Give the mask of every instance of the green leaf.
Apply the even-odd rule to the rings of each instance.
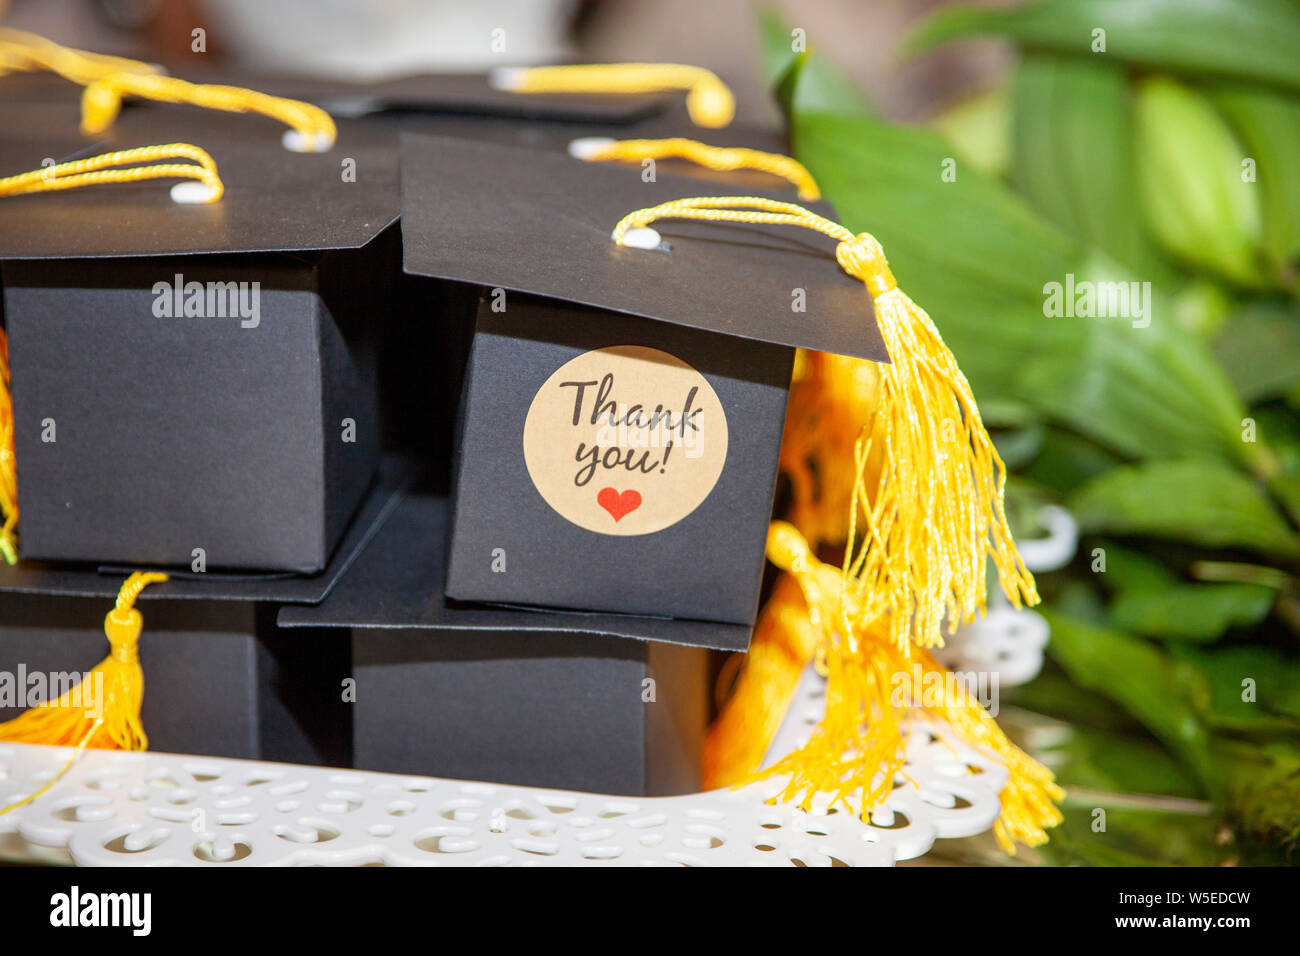
[[[1291,517],[1293,523],[1300,525],[1300,414],[1277,402],[1252,409],[1251,414],[1256,423],[1257,435],[1276,455],[1278,470],[1267,478],[1268,490]],[[1261,365],[1267,368],[1268,360],[1261,356]]]
[[[1300,523],[1300,474],[1280,474],[1269,480],[1269,490],[1283,506],[1294,522]]]
[[[1084,728],[1103,734],[1121,737],[1142,733],[1141,725],[1123,711],[1111,706],[1107,698],[1082,688],[1062,675],[1058,669],[1049,666],[1034,680],[1023,686],[1002,691],[1016,707],[1024,709],[1069,723],[1074,728]]]
[[[1257,437],[1266,441],[1275,454],[1282,469],[1291,473],[1300,473],[1300,415],[1280,404],[1263,404],[1251,410],[1251,414],[1257,425]]]
[[[1220,845],[1215,838],[1220,824],[1212,815],[1184,810],[1142,809],[1143,805],[1159,806],[1170,801],[1119,794],[1108,800],[1102,795],[1088,794],[1089,806],[1066,806],[1064,823],[1051,832],[1051,841],[1037,852],[1054,865],[1117,866],[1221,866],[1233,856],[1234,847]],[[1094,828],[1098,806],[1106,810],[1105,831],[1097,832]]]
[[[1011,177],[1013,183],[1045,217],[1072,235],[1081,236],[1078,203],[1065,183],[1066,175],[1061,167],[1058,138],[1063,131],[1056,115],[1056,84],[1065,64],[1056,58],[1030,55],[1023,59],[1013,75],[1013,161]]]
[[[1171,649],[1175,656],[1198,669],[1212,691],[1204,714],[1215,726],[1235,730],[1280,730],[1294,734],[1300,732],[1300,662],[1287,658],[1271,648],[1256,646],[1241,646],[1219,649],[1209,649],[1186,645]]]
[[[1059,782],[1068,789],[1073,786],[1123,793],[1136,793],[1191,798],[1199,796],[1201,792],[1194,779],[1160,746],[1150,740],[1074,727],[1063,743],[1046,751],[1052,758],[1065,760],[1056,773]]]
[[[1025,427],[1011,430],[998,431],[991,436],[998,451],[1008,469],[1016,469],[1034,458],[1041,449],[1045,433],[1044,427],[1040,425],[1030,425]]]
[[[901,287],[931,315],[982,399],[1021,401],[1124,454],[1135,457],[1183,455],[1232,456],[1247,462],[1259,448],[1239,442],[1241,405],[1202,342],[1181,329],[1158,300],[1150,305],[1150,325],[1136,328],[1129,319],[1048,317],[1045,287],[1074,276],[1091,283],[1131,278],[1111,264],[1087,257],[1082,246],[1042,220],[1021,198],[970,168],[957,166],[955,181],[944,181],[943,172],[951,167],[951,146],[929,130],[896,126],[883,121],[795,111],[791,134],[797,157],[807,165],[849,228],[874,233],[884,246]]]
[[[1150,637],[1194,641],[1215,641],[1230,628],[1254,625],[1268,615],[1277,594],[1271,589],[1254,585],[1226,584],[1176,584],[1156,593],[1122,593],[1111,606],[1112,622],[1120,629]]]
[[[1239,440],[1243,409],[1228,380],[1199,336],[1182,326],[1172,302],[1156,287],[1133,290],[1132,295],[1145,299],[1145,322],[1100,318],[1069,318],[1077,334],[1067,349],[1050,349],[1021,365],[1021,384],[1046,408],[1080,432],[1104,442],[1130,457],[1229,456],[1257,473],[1269,474],[1274,464],[1270,450],[1262,443],[1246,443]],[[1076,276],[1068,276],[1062,299],[1069,299],[1070,289],[1115,290],[1130,277],[1104,260],[1083,263]]]
[[[991,399],[981,404],[982,419],[989,428],[1005,428],[1026,427],[1040,423],[1040,416],[1031,406],[1014,400],[1002,398],[1003,399]]]
[[[1005,9],[964,5],[943,10],[921,26],[907,41],[914,51],[952,40],[991,35],[1008,38],[1032,49],[1043,49],[1084,56],[1101,55],[1098,30],[1104,31],[1105,55],[1126,62],[1205,74],[1220,74],[1300,88],[1300,58],[1296,54],[1296,39],[1300,34],[1300,7],[1291,0],[1038,0]]]
[[[787,72],[798,54],[793,47],[792,37],[788,23],[779,11],[770,7],[764,7],[758,11],[757,20],[761,72],[765,85],[770,89],[775,87]]]
[[[1085,622],[1098,626],[1105,626],[1108,619],[1108,611],[1097,589],[1092,585],[1092,580],[1066,577],[1061,587],[1051,595],[1051,605],[1060,613],[1081,622]]]
[[[1105,557],[1105,571],[1099,576],[1102,583],[1110,592],[1121,595],[1142,596],[1157,594],[1166,591],[1178,583],[1178,576],[1159,561],[1139,551],[1122,546],[1112,541],[1105,540],[1097,542]]]
[[[1166,251],[1183,261],[1211,271],[1250,288],[1268,287],[1271,283],[1262,259],[1263,228],[1260,191],[1256,184],[1243,181],[1241,164],[1245,151],[1209,101],[1190,88],[1163,77],[1151,77],[1139,83],[1134,116],[1136,132],[1136,175],[1145,224]]]
[[[1167,539],[1212,547],[1241,547],[1289,557],[1300,555],[1300,540],[1255,483],[1226,465],[1206,460],[1188,460],[1153,462],[1118,468],[1092,481],[1073,496],[1068,505],[1082,529]]]
[[[1300,252],[1300,99],[1259,87],[1224,84],[1211,89],[1211,98],[1244,144],[1247,157],[1254,160],[1255,170],[1263,196],[1263,246],[1285,283],[1294,288],[1296,279],[1290,264]]]
[[[1249,404],[1283,395],[1300,381],[1300,304],[1256,300],[1233,314],[1214,341],[1215,354],[1243,401]]]
[[[1093,626],[1045,609],[1051,629],[1050,654],[1077,684],[1106,696],[1125,709],[1167,746],[1207,786],[1214,782],[1210,770],[1209,737],[1196,705],[1209,699],[1209,688],[1195,668],[1177,662],[1143,640],[1112,629]]]
[[[1198,274],[1179,288],[1173,301],[1177,324],[1205,340],[1212,340],[1221,330],[1236,304],[1221,284],[1204,274]]]
[[[942,135],[964,159],[985,175],[996,178],[1005,174],[1010,167],[1011,149],[1011,119],[1007,91],[1003,86],[962,100],[949,106],[930,120],[929,126]]]
[[[788,22],[774,9],[765,9],[759,12],[759,33],[762,71],[767,86],[775,92],[779,106],[787,117],[797,110],[810,110],[851,115],[870,115],[875,112],[869,101],[852,80],[833,62],[813,49],[799,51],[795,49],[795,38]]]
[[[1067,496],[1081,485],[1120,464],[1121,460],[1092,441],[1060,428],[1049,428],[1045,436],[1039,454],[1025,469],[1026,476],[1053,490],[1062,497]]]
[[[1085,242],[1104,251],[1145,280],[1171,286],[1172,273],[1155,255],[1133,211],[1136,205],[1131,108],[1127,74],[1121,65],[1103,58],[1075,59],[1046,54],[1027,54],[1016,69],[1013,87],[1013,183],[1046,218]]]
[[[885,121],[796,110],[791,131],[797,153],[818,168],[824,191],[856,229],[874,227],[889,236],[901,251],[942,267],[933,273],[914,268],[910,283],[942,295],[979,286],[1001,300],[998,305],[1036,303],[1041,311],[1043,283],[1072,269],[1082,256],[1079,244],[1044,222],[1015,194],[971,169],[956,168],[956,181],[943,181],[944,170],[953,167],[950,145],[930,130],[895,125]],[[955,230],[946,242],[934,241],[946,230]],[[899,255],[887,245],[892,261]]]
[[[1225,740],[1216,746],[1217,773],[1226,783],[1230,811],[1238,826],[1255,839],[1284,846],[1288,850],[1293,851],[1300,835],[1300,749],[1289,743],[1278,741],[1262,746],[1253,746]]]

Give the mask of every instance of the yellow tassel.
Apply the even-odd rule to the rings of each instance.
[[[8,358],[8,340],[4,329],[0,327],[0,553],[10,565],[17,562],[17,540],[16,533],[18,518],[16,463],[14,449],[14,421],[10,387],[10,376]]]
[[[67,162],[0,179],[0,197],[12,196],[62,190],[94,185],[140,181],[158,178],[179,178],[195,180],[207,188],[194,201],[208,203],[218,201],[225,191],[212,156],[199,147],[184,143],[172,143],[107,153],[81,160]],[[189,159],[192,163],[158,163],[163,159]]]
[[[9,721],[0,724],[0,741],[138,751],[147,749],[147,737],[140,720],[144,681],[138,657],[138,643],[143,623],[142,615],[133,607],[140,593],[149,584],[167,581],[167,574],[138,572],[132,574],[121,587],[114,609],[106,616],[104,628],[112,651],[82,682],[67,691],[57,700],[44,703]]]
[[[769,534],[768,559],[795,578],[804,598],[802,610],[786,594],[764,612],[765,632],[709,742],[712,780],[785,775],[789,781],[779,798],[808,807],[819,792],[865,815],[888,796],[903,765],[906,721],[916,706],[952,727],[963,739],[1003,761],[1010,773],[995,831],[1002,848],[1014,853],[1015,841],[1037,846],[1061,817],[1056,804],[1064,795],[1048,771],[1013,745],[959,682],[946,682],[938,701],[915,686],[914,666],[926,677],[947,673],[925,650],[985,608],[986,558],[991,557],[1012,603],[1037,603],[1034,581],[1015,549],[1002,504],[1006,470],[982,423],[970,387],[929,317],[898,289],[878,241],[791,204],[752,197],[699,197],[669,202],[627,215],[614,229],[615,242],[659,219],[672,217],[743,223],[794,225],[837,239],[836,256],[843,269],[866,285],[891,362],[876,366],[846,358],[805,354],[794,383],[781,461],[795,488],[795,518],[813,523],[815,540],[846,543],[842,567],[821,563],[794,525],[776,521]],[[816,661],[827,679],[826,713],[807,744],[767,769],[753,769],[775,730],[770,709],[789,699],[797,680],[793,662],[773,664],[774,648],[807,648],[809,628],[816,637]],[[844,508],[842,523],[826,518],[834,507]],[[844,461],[852,446],[853,468]]]
[[[150,584],[168,580],[165,574],[136,572],[121,586],[115,607],[105,618],[105,631],[112,652],[78,684],[55,701],[46,702],[5,723],[0,723],[0,741],[75,747],[73,753],[58,772],[39,789],[13,804],[0,808],[0,815],[32,802],[50,790],[78,760],[86,748],[144,751],[148,742],[140,718],[144,681],[138,658],[138,642],[144,621],[134,605],[141,591]]]
[[[618,140],[588,139],[574,140],[569,149],[578,158],[589,161],[623,161],[638,162],[648,159],[679,158],[713,170],[726,171],[749,169],[765,172],[783,179],[795,186],[800,199],[811,201],[820,199],[820,191],[808,170],[796,160],[784,155],[746,148],[715,147],[694,140],[679,138]]]
[[[806,603],[807,620],[820,636],[820,664],[827,678],[826,715],[804,747],[751,777],[790,776],[781,798],[809,807],[815,794],[822,793],[864,815],[887,798],[904,761],[905,724],[913,707],[948,725],[966,742],[1000,760],[1009,770],[1009,779],[1000,794],[1002,809],[994,831],[1004,851],[1014,854],[1016,841],[1035,847],[1047,841],[1046,830],[1062,821],[1057,803],[1065,796],[1050,772],[1013,744],[961,682],[944,680],[947,671],[924,650],[909,650],[895,641],[884,621],[863,626],[863,592],[846,586],[842,571],[817,560],[798,531],[786,522],[773,522],[768,538],[768,558],[799,581]],[[914,668],[919,668],[922,685],[917,687]]]
[[[897,288],[877,240],[865,234],[840,243],[836,255],[844,270],[867,283],[891,362],[881,368],[879,399],[864,444],[856,455],[859,480],[855,490],[845,569],[880,606],[866,605],[864,623],[887,617],[894,644],[906,650],[910,638],[923,647],[942,645],[944,636],[985,610],[986,555],[992,558],[1005,593],[1015,606],[1039,602],[1034,581],[1015,548],[1004,510],[1005,467],[981,420],[970,386],[928,315]],[[874,447],[882,452],[880,477],[868,485],[867,468]],[[854,554],[855,533],[859,515],[863,526],[861,546]]]
[[[704,750],[704,785],[708,790],[732,785],[750,776],[761,768],[763,759],[791,704],[800,679],[820,643],[820,637],[809,621],[805,602],[796,580],[783,574],[762,610],[741,671],[728,701],[707,735]]]
[[[330,115],[315,105],[237,87],[195,84],[163,74],[157,67],[137,61],[100,55],[62,46],[23,31],[0,30],[0,71],[48,69],[84,87],[82,102],[82,133],[97,136],[114,122],[125,96],[134,96],[163,102],[182,103],[229,112],[254,112],[273,118],[291,127],[295,135],[285,144],[300,152],[322,152],[331,149],[337,137],[337,129]]]
[[[616,63],[608,64],[553,66],[504,70],[494,74],[494,82],[501,88],[520,93],[579,94],[632,94],[679,90],[688,90],[686,105],[692,121],[700,127],[719,128],[727,126],[734,117],[735,102],[732,93],[716,75],[705,68],[669,63]]]
[[[1039,600],[1033,580],[1015,548],[1004,511],[1005,468],[984,427],[968,383],[928,315],[899,290],[879,244],[870,234],[857,234],[800,206],[756,197],[697,197],[672,201],[631,213],[617,224],[612,237],[621,244],[628,231],[664,218],[789,225],[812,229],[837,240],[836,257],[844,271],[864,282],[874,302],[877,322],[892,361],[880,365],[876,408],[855,453],[855,478],[843,572],[846,584],[861,589],[859,626],[885,621],[896,645],[906,653],[911,642],[926,647],[943,644],[943,636],[985,610],[986,556],[993,559],[1003,588],[1015,606]],[[855,542],[860,525],[863,541]]]

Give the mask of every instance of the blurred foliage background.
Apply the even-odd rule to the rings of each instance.
[[[880,237],[902,287],[931,314],[967,373],[1012,474],[1008,495],[1018,536],[1033,537],[1040,504],[1061,503],[1078,519],[1083,534],[1074,564],[1039,578],[1053,637],[1042,676],[1004,695],[1001,721],[1054,770],[1069,790],[1066,822],[1030,861],[1057,864],[1278,864],[1296,861],[1300,821],[1300,316],[1297,291],[1300,222],[1300,6],[1288,0],[1032,0],[1012,7],[955,6],[939,11],[909,36],[904,55],[989,35],[1012,42],[1019,56],[997,85],[918,124],[891,123],[809,37],[806,51],[795,50],[791,25],[773,11],[761,15],[763,68],[788,120],[794,154],[808,166],[848,227]],[[1146,318],[1048,316],[1046,285],[1073,281],[1151,283]],[[964,859],[997,859],[974,846],[958,851]]]

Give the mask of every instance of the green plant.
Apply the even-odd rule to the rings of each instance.
[[[1032,514],[1034,501],[1057,501],[1076,514],[1085,535],[1071,567],[1039,578],[1053,632],[1049,668],[1014,700],[1026,719],[1069,728],[1040,747],[1072,790],[1065,825],[1041,858],[1051,862],[1130,863],[1282,862],[1300,838],[1300,310],[1296,296],[1300,227],[1300,9],[1288,0],[1033,0],[1012,8],[953,7],[926,22],[910,39],[911,51],[979,34],[1016,43],[1021,56],[1004,84],[920,126],[888,122],[817,51],[793,53],[787,26],[772,13],[762,19],[763,64],[788,121],[793,153],[809,168],[847,226],[879,237],[902,287],[930,312],[970,379],[1013,471],[1011,514]],[[1117,310],[1099,291],[1134,293]],[[1104,835],[1094,827],[1098,807],[1110,815]],[[1082,288],[1098,298],[1061,301]]]

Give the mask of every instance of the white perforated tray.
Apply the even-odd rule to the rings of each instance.
[[[908,741],[906,773],[917,786],[903,781],[867,824],[843,809],[808,812],[764,802],[781,784],[779,780],[732,790],[663,798],[627,798],[430,778],[168,754],[89,751],[50,791],[33,803],[0,817],[0,833],[11,832],[35,847],[60,847],[80,865],[478,865],[598,863],[624,865],[888,865],[924,854],[938,837],[966,837],[989,829],[1000,810],[997,795],[1007,777],[1003,766],[918,721]],[[0,804],[7,805],[42,786],[67,761],[68,748],[0,743]],[[810,672],[773,750],[787,751],[820,713],[821,680]]]

